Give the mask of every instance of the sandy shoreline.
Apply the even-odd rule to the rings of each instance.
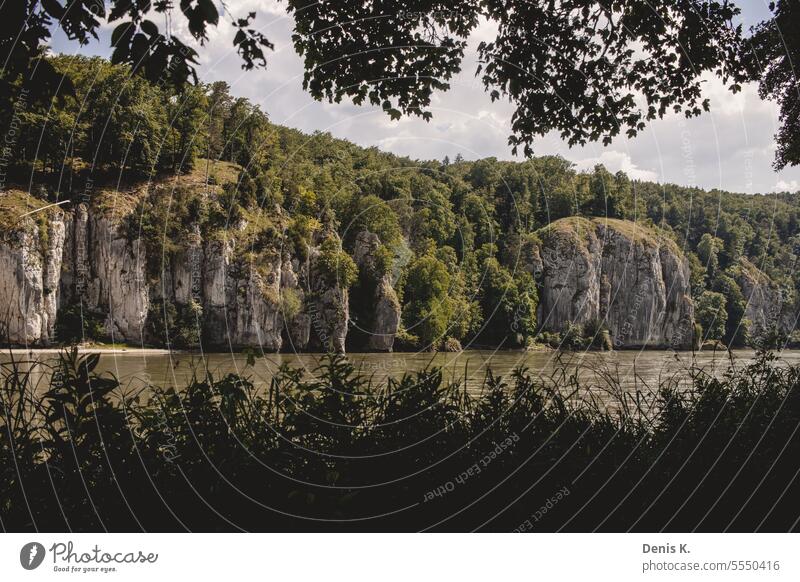
[[[78,353],[83,354],[93,353],[110,354],[154,355],[164,355],[185,353],[178,350],[172,350],[157,348],[110,347],[92,346],[78,347]],[[0,355],[4,354],[21,355],[52,354],[57,354],[68,348],[5,348],[0,351]]]
[[[99,353],[105,355],[135,355],[148,356],[171,355],[194,355],[198,356],[231,355],[247,356],[247,351],[199,351],[157,348],[143,348],[119,346],[78,346],[78,354]],[[69,348],[62,347],[40,348],[15,348],[0,348],[0,357],[7,355],[20,356],[46,354],[57,354]],[[500,354],[509,353],[519,353],[538,354],[559,351],[549,348],[530,350],[499,350],[483,348],[467,349],[460,352],[466,354],[471,352],[480,353],[488,352]],[[596,350],[565,351],[564,353],[610,353],[608,354],[631,352],[669,352],[674,350],[660,348],[633,348],[603,352]],[[433,355],[437,353],[455,355],[451,352],[413,352],[395,351],[393,352],[350,352],[346,355],[384,355],[392,357],[421,354]],[[677,354],[706,354],[715,352],[720,355],[729,353],[727,349],[717,350],[706,349],[697,351],[685,350],[673,351]],[[290,355],[323,355],[319,352],[267,352],[267,355],[285,356]],[[735,348],[732,353],[743,352],[754,352],[753,348]],[[787,348],[783,350],[774,350],[777,355],[785,351],[796,352],[798,348]],[[256,352],[256,357],[260,356],[261,352]]]

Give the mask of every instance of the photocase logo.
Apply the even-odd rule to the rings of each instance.
[[[33,570],[40,566],[45,557],[45,549],[43,545],[37,542],[30,542],[23,546],[20,552],[20,562],[23,568],[27,570]]]

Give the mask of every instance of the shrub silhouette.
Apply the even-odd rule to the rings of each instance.
[[[0,522],[5,531],[352,531],[442,530],[615,531],[740,531],[797,529],[798,421],[800,417],[800,368],[778,364],[773,356],[762,352],[755,363],[716,378],[695,369],[690,389],[667,382],[649,400],[643,395],[627,395],[611,382],[618,404],[601,406],[585,395],[585,385],[565,367],[549,378],[536,377],[523,368],[503,379],[487,372],[479,397],[468,392],[463,381],[447,381],[436,367],[377,384],[341,356],[328,356],[312,375],[283,365],[263,390],[245,376],[227,375],[218,378],[203,369],[180,391],[155,387],[130,395],[113,376],[95,372],[99,355],[80,356],[75,350],[63,352],[53,369],[14,359],[2,368],[0,471]]]

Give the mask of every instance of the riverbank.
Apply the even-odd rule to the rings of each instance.
[[[182,353],[178,351],[160,348],[144,348],[115,345],[88,345],[84,346],[77,346],[78,353],[83,354],[97,353],[106,354],[152,355],[167,355],[173,353]],[[23,348],[15,347],[2,349],[1,353],[16,355],[41,354],[58,354],[69,348],[68,346],[62,346],[60,347],[34,348]]]
[[[612,352],[584,351],[468,350],[456,353],[438,352],[351,353],[345,359],[374,383],[400,379],[405,373],[415,373],[434,366],[441,368],[446,378],[462,380],[470,393],[478,395],[489,370],[496,376],[509,379],[517,368],[525,368],[533,375],[548,378],[565,370],[580,377],[585,387],[605,401],[605,393],[611,382],[632,393],[639,391],[655,392],[659,384],[669,379],[686,386],[698,369],[719,377],[732,367],[740,368],[755,362],[758,353],[750,348],[730,351],[676,352],[657,350],[624,350]],[[266,390],[283,365],[302,370],[306,376],[313,377],[326,358],[325,354],[315,353],[256,354],[252,353],[207,353],[129,349],[120,351],[87,349],[78,353],[99,353],[97,371],[111,373],[124,385],[134,389],[146,388],[151,384],[181,388],[196,374],[210,372],[217,378],[231,373],[247,375],[258,389]],[[0,364],[7,363],[12,359],[30,364],[34,374],[45,375],[48,368],[58,361],[58,353],[49,350],[45,352],[25,352],[11,356],[6,352],[0,352]],[[778,365],[800,365],[800,350],[786,350],[778,354]]]
[[[390,357],[421,354],[431,356],[439,354],[498,353],[560,353],[564,354],[644,352],[686,354],[699,353],[756,352],[755,348],[749,347],[728,348],[723,345],[713,344],[694,350],[685,349],[681,350],[659,346],[635,346],[606,350],[594,348],[580,349],[558,349],[545,344],[536,344],[526,349],[514,348],[494,348],[486,346],[467,347],[459,351],[409,351],[396,350],[389,352],[376,351],[358,352],[346,352],[344,356],[359,356],[370,355]],[[78,353],[85,354],[91,353],[141,355],[166,355],[170,354],[191,355],[237,355],[246,356],[254,353],[256,357],[267,356],[305,355],[322,356],[326,353],[318,351],[287,351],[281,352],[267,351],[263,352],[253,348],[223,351],[213,350],[174,349],[103,344],[76,345]],[[0,353],[17,355],[32,354],[56,354],[73,347],[66,345],[50,347],[0,347]],[[793,344],[772,351],[779,354],[785,351],[794,351],[800,349],[800,345]]]
[[[673,355],[678,358],[712,355],[718,357],[725,357],[745,355],[750,358],[758,352],[753,348],[716,348],[708,347],[696,350],[679,350],[651,347],[627,348],[609,351],[596,349],[575,350],[554,348],[542,345],[535,349],[496,349],[484,347],[467,348],[457,352],[436,351],[349,352],[341,355],[346,358],[384,360],[395,360],[409,358],[428,360],[440,358],[449,359],[474,356],[484,358],[496,356],[501,357],[511,356],[517,358],[528,356],[536,358],[543,356],[550,357],[560,355],[566,357],[581,357],[589,355],[606,355],[612,358],[614,354],[632,354]],[[80,355],[97,353],[103,355],[148,356],[165,356],[203,358],[249,358],[260,359],[311,358],[318,360],[328,355],[323,352],[306,351],[274,352],[262,352],[251,349],[225,351],[154,348],[117,345],[80,345],[75,347]],[[60,347],[32,348],[12,347],[0,348],[0,355],[25,356],[57,355],[74,346],[62,346]],[[772,352],[779,355],[786,353],[794,357],[795,352],[800,353],[800,349],[793,346]]]
[[[780,366],[766,354],[720,378],[697,372],[690,390],[678,390],[667,380],[656,385],[654,393],[627,397],[621,389],[618,411],[612,415],[580,391],[582,379],[564,372],[545,379],[524,370],[500,380],[488,369],[475,397],[436,367],[408,374],[393,382],[375,382],[343,358],[323,358],[315,376],[306,378],[302,371],[282,366],[263,391],[245,374],[226,374],[189,379],[177,390],[167,387],[124,400],[112,396],[120,381],[98,372],[99,358],[66,353],[45,392],[36,394],[29,373],[4,367],[0,400],[0,521],[6,531],[420,531],[515,531],[528,522],[534,531],[785,531],[797,528],[797,475],[800,470],[800,366]]]

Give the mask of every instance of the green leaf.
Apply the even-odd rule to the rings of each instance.
[[[217,25],[219,21],[219,13],[212,0],[198,0],[198,6],[202,13],[206,21],[214,25]]]
[[[159,34],[158,28],[152,21],[148,20],[143,20],[140,26],[143,31],[149,36],[153,37]]]
[[[64,16],[65,12],[64,7],[59,4],[56,0],[42,0],[42,5],[47,13],[54,18],[60,19]]]
[[[121,42],[125,38],[129,38],[132,34],[134,30],[133,24],[130,22],[123,22],[114,28],[111,37],[111,46],[117,47]],[[126,42],[122,44],[128,44]]]

